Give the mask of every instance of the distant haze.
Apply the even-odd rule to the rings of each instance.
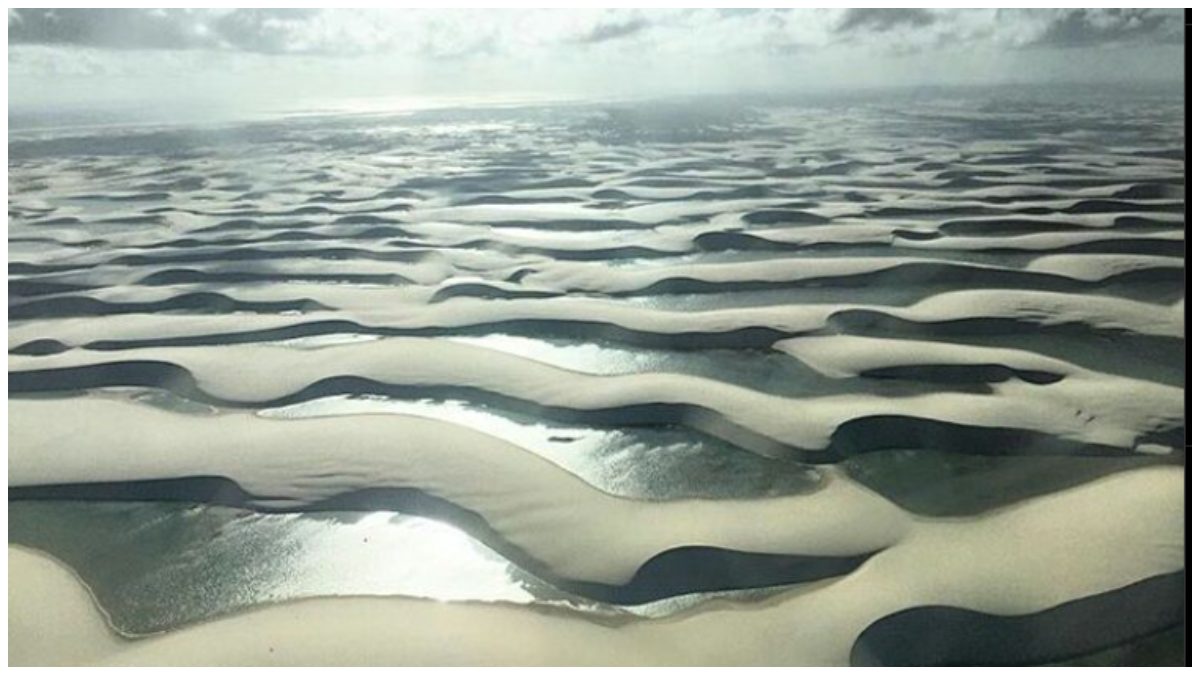
[[[76,109],[156,111],[164,115],[221,116],[250,112],[390,105],[401,108],[432,101],[498,101],[751,92],[796,92],[881,86],[1072,82],[1178,82],[1183,80],[1183,11],[1134,9],[976,10],[857,9],[847,10],[353,10],[9,9],[9,114],[39,115]]]

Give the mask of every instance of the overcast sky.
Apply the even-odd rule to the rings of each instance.
[[[121,105],[172,106],[238,109],[320,107],[351,99],[578,97],[805,90],[887,85],[1070,81],[1183,81],[1183,10],[907,10],[903,9],[809,10],[351,10],[9,9],[10,109]]]

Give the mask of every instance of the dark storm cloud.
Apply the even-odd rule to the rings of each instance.
[[[142,9],[10,9],[8,29],[10,44],[68,45],[118,49],[176,49],[227,48],[266,53],[283,51],[286,45],[286,34],[282,29],[288,22],[306,19],[314,10],[285,10],[253,9],[219,13],[178,9],[146,10]]]
[[[1046,29],[1036,38],[1026,45],[1032,47],[1084,47],[1123,42],[1148,42],[1158,40],[1177,40],[1182,37],[1183,21],[1183,11],[1140,9],[1066,9],[1047,25]]]
[[[597,25],[590,31],[579,39],[579,43],[590,44],[599,43],[622,38],[641,32],[650,27],[651,23],[643,18],[637,17],[626,21],[611,23],[602,23]]]
[[[937,19],[930,11],[922,9],[871,9],[864,8],[847,10],[833,30],[838,33],[850,33],[865,30],[879,32],[887,31],[902,26],[923,27],[931,24]]]

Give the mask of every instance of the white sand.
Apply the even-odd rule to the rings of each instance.
[[[340,376],[359,376],[390,384],[435,384],[468,386],[540,404],[580,410],[596,410],[647,403],[678,403],[715,412],[726,422],[787,446],[812,450],[823,450],[840,424],[871,415],[903,415],[970,425],[1030,429],[1081,441],[1131,448],[1138,434],[1182,419],[1182,392],[1177,388],[1115,377],[1073,377],[1051,386],[1029,386],[1024,382],[997,384],[1000,395],[942,392],[906,397],[839,395],[792,399],[690,375],[655,373],[599,376],[561,369],[517,356],[462,343],[422,338],[393,338],[303,352],[279,346],[242,345],[124,350],[117,352],[72,351],[44,357],[9,356],[10,372],[126,361],[160,361],[189,369],[205,392],[226,400],[258,403],[279,399],[322,379]],[[835,346],[808,360],[837,360],[838,364],[880,363],[869,342],[859,339],[838,337]],[[929,347],[928,354],[982,354],[981,348]],[[829,340],[805,338],[788,343],[792,353],[806,344],[831,344]],[[754,450],[771,456],[780,451],[775,446],[750,444]],[[1132,405],[1123,405],[1121,398],[1135,392],[1139,399]],[[1011,350],[1000,350],[996,359],[1012,358]]]
[[[64,402],[11,401],[9,481],[12,486],[216,475],[230,477],[254,494],[307,503],[351,490],[374,487],[416,487],[477,512],[504,537],[566,577],[612,583],[628,582],[640,565],[659,552],[679,546],[708,545],[749,551],[817,555],[856,555],[886,547],[902,537],[910,522],[908,514],[874,493],[832,471],[823,490],[799,496],[739,501],[690,500],[647,502],[618,498],[601,492],[548,461],[509,443],[453,424],[402,415],[370,415],[279,421],[236,412],[214,418],[177,414],[125,402],[74,399]]]
[[[137,314],[41,320],[14,324],[9,331],[9,348],[37,339],[55,339],[68,345],[81,345],[98,340],[125,340],[187,336],[268,329],[317,321],[346,320],[369,326],[405,328],[478,326],[507,320],[532,319],[598,322],[661,335],[690,332],[714,333],[750,327],[768,327],[792,333],[822,329],[831,313],[851,309],[869,309],[912,321],[929,322],[974,318],[1015,318],[1045,325],[1080,322],[1101,328],[1119,329],[1139,334],[1182,337],[1184,333],[1183,313],[1176,308],[1118,298],[1038,291],[988,289],[956,291],[933,295],[907,307],[856,305],[804,305],[753,307],[698,311],[666,311],[606,300],[572,297],[499,301],[462,298],[431,305],[421,305],[436,289],[384,288],[306,284],[271,284],[230,294],[240,300],[276,300],[308,297],[339,310],[310,312],[302,316],[262,315],[177,315]],[[131,287],[121,295],[125,301],[163,299],[160,290]]]
[[[1132,448],[1138,433],[1183,425],[1184,415],[1184,389],[1149,381],[1093,371],[1061,360],[1022,350],[985,347],[921,340],[906,340],[839,335],[794,338],[777,343],[776,348],[801,360],[810,367],[830,377],[847,378],[875,369],[903,366],[1004,366],[1014,369],[1037,371],[1063,376],[1058,382],[1034,384],[1014,378],[990,385],[991,397],[1016,401],[1046,410],[1055,409],[1082,419],[1084,426],[1109,426],[1113,431],[1111,438],[1121,437],[1120,445]],[[896,410],[904,410],[904,405],[896,405]]]
[[[914,386],[879,386],[877,395],[788,398],[699,377],[662,373],[598,376],[450,340],[400,338],[314,349],[260,345],[71,352],[35,358],[9,355],[10,373],[150,359],[186,367],[208,394],[246,403],[275,399],[327,377],[355,375],[395,384],[450,384],[579,411],[671,401],[701,412],[676,420],[720,433],[755,432],[741,444],[768,455],[783,452],[768,440],[814,450],[825,448],[838,426],[870,416],[899,415],[971,426],[1021,429],[1157,455],[1177,450],[1139,438],[1183,422],[1183,390],[1079,367],[1069,355],[829,334],[862,332],[845,310],[920,324],[970,320],[1009,347],[1037,346],[1006,328],[1081,326],[1177,340],[1185,337],[1184,306],[1126,299],[1112,276],[1142,269],[1175,275],[1181,259],[1113,250],[1177,252],[1184,222],[1175,122],[1155,105],[1083,111],[915,101],[899,117],[891,106],[766,107],[759,118],[729,119],[690,107],[678,128],[677,112],[642,109],[631,119],[645,142],[612,145],[605,136],[622,118],[555,116],[431,126],[417,117],[348,129],[335,121],[251,134],[240,142],[168,159],[134,133],[124,155],[94,154],[80,138],[31,147],[11,165],[12,283],[84,284],[92,289],[10,299],[46,313],[94,310],[74,297],[121,303],[161,302],[201,291],[243,301],[313,300],[328,309],[286,315],[166,312],[13,321],[8,346],[55,339],[72,348],[99,341],[152,340],[351,322],[365,327],[478,333],[572,334],[677,345],[681,333],[729,348],[746,328],[757,348],[782,335],[778,348],[831,378],[892,366],[1002,366],[1061,374],[1059,383],[1037,384],[1015,378],[962,391],[913,396]],[[831,466],[814,493],[771,499],[651,502],[613,497],[527,449],[462,425],[404,415],[354,415],[302,420],[264,419],[243,411],[191,417],[93,392],[84,398],[10,400],[10,485],[224,475],[280,507],[294,507],[366,487],[416,487],[477,512],[504,538],[564,577],[620,584],[659,551],[699,544],[761,552],[840,556],[882,550],[855,572],[747,606],[715,601],[668,619],[607,626],[582,617],[518,607],[388,598],[326,598],[263,607],[131,643],[115,637],[77,580],[46,557],[10,546],[10,661],[14,664],[845,664],[856,637],[871,623],[898,610],[936,604],[1010,615],[1032,612],[1183,568],[1184,471],[1168,466],[1121,473],[972,518],[916,518]],[[782,293],[750,296],[786,304],[737,308],[732,293],[710,296],[728,310],[663,309],[703,303],[701,298],[431,299],[448,284],[471,281],[512,290],[630,292],[679,276],[714,283],[802,281],[873,272],[916,261],[959,268],[937,277],[964,290],[927,295],[905,307],[886,304],[940,286],[862,286],[849,303],[793,304]],[[809,246],[798,255],[709,250],[699,237],[721,232]],[[1096,283],[1084,294],[980,287],[1002,263],[1034,287],[1046,277]],[[794,226],[763,222],[761,209],[790,209],[817,216]],[[173,270],[213,274],[172,285],[144,285],[147,276]],[[613,260],[612,247],[639,247],[679,256]],[[980,138],[975,130],[1010,127],[1034,133]],[[555,247],[602,260],[556,260]],[[356,285],[345,275],[404,275]],[[275,274],[243,282],[220,276],[229,272]],[[929,337],[954,339],[943,326],[929,326]],[[844,244],[875,244],[850,257]]]
[[[675,619],[639,622],[616,628],[516,607],[452,604],[406,599],[314,599],[258,609],[134,642],[118,642],[99,628],[100,617],[75,580],[46,558],[10,547],[10,613],[10,665],[54,663],[260,665],[270,664],[539,665],[547,664],[844,665],[855,637],[874,620],[909,606],[941,604],[1006,615],[1029,613],[1183,568],[1183,469],[1151,468],[1120,473],[1057,494],[1041,497],[974,519],[922,521],[900,542],[846,577],[750,609],[712,604]]]

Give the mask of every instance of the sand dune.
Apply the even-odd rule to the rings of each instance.
[[[588,622],[501,606],[460,606],[400,599],[324,599],[266,608],[122,645],[99,629],[94,608],[71,577],[49,560],[10,547],[10,564],[27,583],[10,603],[16,645],[45,645],[30,658],[45,663],[47,652],[66,639],[61,628],[47,632],[34,609],[45,592],[65,596],[58,604],[69,621],[72,652],[55,652],[59,663],[97,658],[108,664],[224,663],[259,664],[392,663],[397,657],[414,664],[776,664],[845,665],[860,634],[879,619],[911,607],[947,605],[1014,619],[1000,636],[1020,635],[1031,626],[1027,616],[1178,570],[1182,564],[1182,470],[1159,468],[1125,473],[990,515],[976,522],[923,523],[898,544],[875,557],[857,573],[816,589],[796,591],[757,609],[712,607],[677,619],[628,625],[615,630]],[[1148,635],[1178,619],[1177,612],[1131,614],[1112,638]],[[1090,624],[1082,622],[1062,640],[1088,644]],[[452,629],[459,638],[455,650],[447,652],[439,636]],[[872,640],[856,649],[883,657],[877,640]],[[1087,615],[1087,602],[1066,613]],[[1167,593],[1177,598],[1178,578]]]
[[[14,664],[669,664],[673,665],[1018,664],[1104,659],[1177,634],[1182,618],[1185,429],[1185,195],[1180,106],[1131,98],[1030,106],[964,95],[961,99],[659,108],[650,104],[581,105],[284,118],[219,128],[46,131],[10,140],[9,319],[10,661]]]
[[[393,338],[327,348],[298,357],[294,350],[267,347],[239,346],[122,350],[115,359],[102,352],[73,351],[41,357],[10,357],[10,388],[17,392],[35,392],[118,386],[153,386],[173,390],[190,399],[233,407],[285,405],[331,393],[372,393],[377,382],[383,390],[415,398],[466,398],[570,422],[613,424],[680,424],[729,441],[765,456],[804,459],[802,452],[828,449],[836,429],[853,420],[886,414],[973,426],[1025,429],[1083,443],[1132,448],[1141,433],[1182,427],[1183,393],[1176,388],[1124,378],[1072,377],[1031,387],[1022,382],[996,384],[985,394],[933,393],[899,399],[858,395],[789,399],[685,375],[646,373],[597,377],[546,366],[538,362],[468,345],[416,338]],[[225,367],[229,357],[245,364],[234,374]],[[837,355],[853,361],[853,351]]]

